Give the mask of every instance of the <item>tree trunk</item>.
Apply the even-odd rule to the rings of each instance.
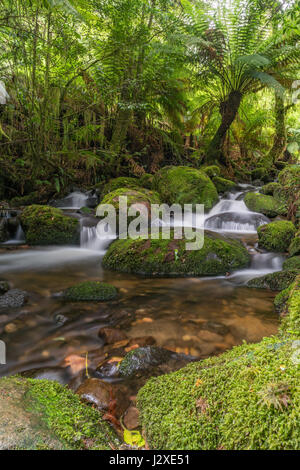
[[[221,123],[217,131],[209,145],[206,155],[207,162],[211,162],[220,161],[224,160],[224,158],[222,150],[226,135],[231,125],[235,118],[239,108],[242,98],[242,94],[238,91],[232,91],[229,95],[227,100],[221,103],[219,110],[221,115]]]
[[[282,157],[285,151],[286,147],[286,138],[285,115],[286,113],[284,103],[284,99],[276,94],[275,97],[275,134],[273,140],[273,144],[271,149],[269,152],[269,159],[272,164],[278,160]]]

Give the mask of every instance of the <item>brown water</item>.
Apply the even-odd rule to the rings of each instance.
[[[120,325],[130,337],[150,335],[156,339],[158,345],[202,358],[219,353],[245,341],[255,342],[277,331],[278,319],[273,306],[273,294],[264,290],[253,290],[235,284],[232,280],[223,278],[211,279],[190,278],[170,279],[149,279],[104,271],[101,267],[101,253],[81,249],[59,248],[61,249],[2,251],[0,255],[0,276],[10,281],[14,287],[26,290],[30,293],[28,302],[21,310],[0,312],[0,339],[5,341],[7,348],[7,364],[0,367],[0,376],[36,368],[59,366],[68,354],[82,354],[103,347],[97,335],[99,328],[105,325]],[[85,280],[102,280],[114,284],[120,291],[118,299],[107,303],[64,303],[56,294],[67,287]]]

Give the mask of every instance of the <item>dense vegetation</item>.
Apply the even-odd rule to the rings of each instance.
[[[299,2],[235,0],[229,5],[222,1],[216,2],[157,0],[24,0],[20,1],[0,0],[1,65],[0,146],[0,163],[1,167],[0,194],[2,199],[32,194],[27,201],[34,203],[73,184],[91,185],[113,176],[139,176],[146,172],[152,173],[165,164],[182,164],[196,167],[205,162],[217,161],[227,166],[228,173],[247,176],[247,171],[255,169],[258,165],[268,167],[279,159],[295,159],[299,153],[299,112],[296,104],[300,54],[299,43]]]

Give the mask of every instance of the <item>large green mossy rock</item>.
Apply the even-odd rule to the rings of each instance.
[[[268,274],[251,280],[247,283],[248,287],[254,288],[265,289],[269,289],[275,291],[281,291],[287,289],[291,283],[295,280],[299,272],[297,269],[295,269],[280,271]]]
[[[102,420],[99,412],[81,403],[79,397],[66,388],[55,382],[14,377],[0,379],[0,450],[40,450],[89,449],[110,450],[110,443],[118,446],[118,441],[111,428]]]
[[[299,392],[300,368],[297,360],[299,347],[300,331],[300,292],[299,283],[294,285],[287,303],[287,313],[278,336],[263,339],[259,344],[243,344],[222,355],[191,364],[174,373],[151,379],[138,393],[137,401],[140,412],[140,420],[148,443],[151,449],[242,450],[300,450],[300,396]]]
[[[278,215],[282,215],[286,213],[287,209],[285,205],[278,202],[274,197],[258,193],[247,193],[244,199],[244,201],[249,210],[260,213],[272,218]]]
[[[277,221],[258,227],[259,246],[266,249],[270,251],[281,252],[287,251],[294,236],[296,232],[296,229],[293,223],[289,221]]]
[[[279,184],[281,183],[273,182],[271,182],[263,186],[260,190],[261,193],[265,195],[269,195],[273,196],[275,191],[282,188],[283,187]]]
[[[65,300],[72,301],[106,301],[111,300],[117,297],[117,289],[112,285],[106,283],[94,281],[87,281],[78,284],[74,286],[70,287],[64,291],[63,296]]]
[[[171,166],[163,168],[154,176],[153,187],[160,193],[162,201],[170,205],[176,203],[183,205],[186,204],[203,204],[206,211],[210,210],[215,205],[218,200],[218,194],[216,188],[210,178],[203,172],[193,168],[181,166]]]
[[[141,216],[143,216],[147,221],[150,220],[151,214],[151,204],[160,204],[160,197],[158,193],[144,188],[133,189],[127,188],[120,188],[107,194],[103,199],[100,204],[97,208],[96,213],[97,216],[103,216],[100,212],[100,207],[105,204],[110,204],[116,209],[117,225],[119,220],[120,210],[120,197],[127,197],[127,209],[132,208],[133,210],[136,206],[137,211],[139,209],[138,205],[144,206],[145,211],[142,211]],[[129,223],[136,217],[134,216],[128,216],[127,221]],[[139,210],[137,215],[139,215]]]
[[[26,242],[30,245],[54,245],[79,244],[79,224],[77,219],[67,216],[59,209],[48,206],[38,205],[32,205],[25,208],[21,215],[21,222],[26,238]]]
[[[232,191],[237,188],[237,184],[234,182],[218,176],[216,178],[215,176],[212,180],[219,194],[220,193],[224,193],[230,191]]]
[[[289,247],[289,256],[292,257],[296,255],[300,255],[300,235],[299,231],[296,235],[296,236],[292,241]]]
[[[138,190],[139,189],[141,185],[139,179],[131,177],[117,177],[119,178],[114,178],[108,181],[103,188],[101,192],[101,196],[103,197],[112,192],[118,189],[122,188],[126,188]]]
[[[204,244],[202,248],[198,250],[186,250],[187,239],[174,240],[171,232],[171,239],[147,240],[141,238],[134,240],[130,239],[124,240],[116,240],[109,248],[103,259],[103,266],[108,269],[127,273],[131,273],[154,276],[207,276],[222,275],[237,269],[245,267],[249,264],[250,257],[248,252],[239,241],[225,238],[219,235],[208,233],[205,235]]]
[[[202,171],[210,178],[219,177],[220,175],[220,171],[221,171],[219,166],[215,165],[209,165],[211,166],[207,166],[201,167],[201,171]]]

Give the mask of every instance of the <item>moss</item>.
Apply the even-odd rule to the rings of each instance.
[[[123,188],[137,189],[141,186],[140,183],[139,179],[130,177],[119,177],[117,178],[112,179],[107,183],[106,183],[101,192],[101,196],[103,197],[112,192],[118,189]]]
[[[212,165],[210,166],[202,167],[201,170],[206,173],[206,175],[210,178],[212,178],[220,176],[220,168],[216,165]]]
[[[54,245],[75,244],[79,244],[79,224],[77,219],[65,216],[61,210],[59,209],[48,206],[36,205],[31,205],[24,209],[21,215],[21,223],[26,236],[27,243],[31,245]]]
[[[10,206],[13,207],[18,207],[30,205],[34,204],[38,204],[40,201],[40,194],[36,191],[24,196],[19,196],[15,197],[10,200]]]
[[[297,236],[293,239],[289,247],[289,256],[292,257],[298,255],[300,255],[300,233],[298,232]]]
[[[288,185],[289,186],[293,186],[298,187],[298,191],[300,188],[300,165],[288,165],[279,173],[278,178],[280,184],[284,186]]]
[[[147,189],[152,189],[153,183],[154,175],[147,173],[146,173],[142,175],[139,180],[140,186]]]
[[[276,312],[281,313],[283,312],[286,306],[287,302],[288,301],[292,286],[292,283],[288,288],[283,290],[277,294],[274,300],[274,305]]]
[[[235,182],[216,176],[218,177],[214,177],[212,180],[219,194],[220,193],[225,193],[225,192],[234,190],[237,186]]]
[[[258,227],[259,246],[266,249],[270,251],[282,252],[287,251],[292,240],[296,232],[296,229],[292,222],[288,221],[277,221]]]
[[[106,283],[94,281],[86,281],[71,287],[65,290],[63,295],[65,300],[72,301],[105,301],[114,299],[117,295],[117,289],[112,285]]]
[[[263,167],[257,167],[251,171],[251,180],[254,181],[258,180],[265,181],[267,178],[267,170]]]
[[[250,257],[247,251],[239,241],[210,234],[205,235],[204,246],[198,250],[186,251],[185,246],[187,240],[183,239],[174,241],[172,231],[171,234],[171,239],[147,240],[141,238],[134,240],[130,239],[124,240],[116,240],[109,248],[103,259],[103,267],[121,272],[132,273],[155,276],[161,276],[165,275],[174,276],[187,276],[191,275],[204,276],[224,274],[228,272],[248,265]]]
[[[257,193],[247,193],[244,199],[246,206],[252,211],[261,213],[269,217],[275,217],[278,215],[282,215],[286,213],[287,209],[285,205],[280,205],[274,197],[261,194]]]
[[[276,189],[279,189],[283,187],[278,183],[276,182],[272,182],[265,185],[261,188],[260,192],[265,195],[269,195],[273,196]]]
[[[163,168],[154,176],[153,187],[160,193],[162,201],[169,204],[177,203],[182,205],[187,204],[204,204],[205,210],[207,211],[211,209],[218,200],[218,196],[216,188],[208,176],[202,171],[188,167],[180,166],[179,167],[171,166]]]
[[[280,271],[269,274],[253,279],[248,282],[248,287],[270,289],[274,291],[280,291],[288,288],[291,283],[295,280],[298,274],[298,270],[288,270],[284,271]]]
[[[285,316],[281,324],[280,329],[281,334],[287,336],[287,335],[293,338],[296,337],[300,337],[300,276],[298,276],[293,284],[289,288],[289,297],[286,303],[286,307]]]
[[[300,255],[296,256],[295,256],[288,259],[283,263],[283,268],[284,270],[293,269],[298,269],[300,272]]]
[[[78,396],[65,387],[55,382],[44,380],[27,379],[18,377],[0,378],[0,386],[1,404],[3,408],[1,416],[2,420],[0,435],[0,445],[3,444],[3,435],[5,448],[30,450],[53,449],[89,449],[110,450],[110,442],[117,446],[119,443],[114,433],[108,424],[102,421],[100,412],[81,403]]]

